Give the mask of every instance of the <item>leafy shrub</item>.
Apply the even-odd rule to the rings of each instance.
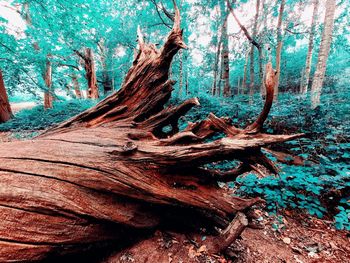
[[[271,211],[275,211],[280,208],[287,208],[305,209],[312,215],[320,217],[325,215],[334,216],[336,228],[350,230],[350,195],[350,173],[350,104],[348,99],[350,95],[348,88],[337,88],[337,93],[328,88],[321,99],[322,103],[317,109],[310,110],[310,97],[289,93],[281,94],[278,102],[274,104],[269,117],[266,122],[264,132],[276,134],[296,133],[305,132],[307,137],[275,146],[276,149],[300,156],[306,160],[307,166],[291,166],[279,164],[282,172],[278,177],[270,176],[260,179],[254,173],[239,178],[236,182],[228,184],[231,187],[235,187],[241,195],[263,197],[267,203],[267,208]],[[236,96],[226,100],[215,98],[206,94],[199,94],[201,107],[193,109],[187,117],[183,118],[180,127],[184,128],[188,121],[194,122],[204,118],[211,112],[218,116],[230,116],[235,126],[243,127],[255,120],[262,108],[263,102],[258,93],[253,98],[253,103],[249,103],[249,97],[245,95]],[[236,165],[230,162],[222,162],[214,168],[227,169]]]

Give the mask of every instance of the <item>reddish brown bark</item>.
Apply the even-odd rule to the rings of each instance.
[[[219,118],[212,114],[205,120],[195,123],[189,123],[185,131],[179,131],[178,119],[200,103],[195,97],[177,106],[164,107],[171,95],[174,82],[168,78],[171,61],[180,49],[186,47],[182,39],[179,10],[175,8],[174,26],[163,47],[159,49],[152,44],[146,44],[139,34],[139,50],[120,90],[102,101],[94,107],[47,131],[34,140],[6,143],[0,149],[0,237],[0,262],[44,260],[51,256],[59,256],[69,253],[81,252],[88,247],[94,248],[96,254],[100,245],[124,241],[128,237],[142,237],[145,230],[152,231],[160,226],[167,227],[188,228],[191,222],[195,231],[202,227],[209,229],[216,227],[223,229],[217,237],[209,237],[206,246],[212,252],[222,251],[237,238],[247,225],[249,207],[262,201],[258,199],[244,199],[232,196],[227,190],[217,187],[217,180],[228,181],[249,170],[261,173],[265,170],[276,173],[278,168],[261,153],[261,147],[294,139],[303,135],[272,135],[259,133],[267,111],[266,107],[257,124],[244,130],[233,127],[228,118]],[[222,160],[240,160],[241,165],[227,172],[211,169],[205,169],[203,165]],[[224,134],[224,138],[210,142],[204,141],[219,133]],[[165,126],[171,126],[171,131],[163,131]]]
[[[49,109],[53,107],[53,103],[52,88],[52,67],[49,58],[47,58],[45,72],[44,77],[46,88],[47,89],[44,93],[44,107],[45,109]]]
[[[85,50],[85,54],[84,54],[77,50],[75,50],[75,53],[82,59],[85,71],[85,76],[88,83],[87,92],[87,98],[95,99],[99,98],[99,92],[97,82],[94,59],[93,52],[90,48],[86,48]]]
[[[92,50],[90,48],[86,48],[85,53],[85,60],[84,67],[86,72],[86,76],[88,83],[87,97],[90,98],[95,99],[99,98],[99,93],[97,83],[95,68],[95,64]]]
[[[8,121],[12,116],[12,112],[8,98],[3,78],[2,72],[0,69],[0,123],[2,123]]]
[[[78,98],[78,99],[82,98],[82,94],[80,88],[77,76],[75,75],[73,75],[72,78],[73,85],[76,98]]]

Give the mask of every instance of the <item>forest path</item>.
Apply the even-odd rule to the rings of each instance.
[[[20,102],[10,103],[13,114],[15,114],[22,110],[26,109],[30,109],[36,106],[37,105],[35,102],[31,101],[32,102]],[[0,143],[3,142],[7,142],[19,139],[13,136],[12,137],[13,133],[9,132],[4,132],[0,131]]]
[[[18,102],[16,103],[11,103],[11,108],[14,114],[24,109],[30,109],[36,106],[37,104],[34,102]]]

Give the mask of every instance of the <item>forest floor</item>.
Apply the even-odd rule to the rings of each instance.
[[[242,234],[242,239],[236,242],[237,258],[237,262],[308,262],[327,262],[331,263],[340,262],[350,262],[350,232],[335,230],[331,223],[317,218],[304,215],[293,212],[285,211],[283,218],[282,227],[277,231],[272,228],[272,224],[274,220],[272,217],[264,217],[263,225],[264,229],[248,229]]]
[[[275,217],[268,216],[267,213],[260,211],[263,219],[260,223],[261,229],[247,228],[243,233],[241,239],[238,240],[230,247],[226,257],[219,255],[208,255],[205,246],[201,244],[205,237],[201,235],[190,236],[169,232],[156,232],[152,238],[142,241],[129,250],[125,250],[121,253],[117,253],[104,263],[129,262],[159,262],[163,263],[174,262],[210,262],[227,263],[231,262],[244,263],[278,263],[282,262],[289,263],[314,263],[318,262],[337,263],[345,263],[350,262],[350,233],[346,231],[341,231],[334,229],[330,222],[288,211],[285,211],[283,215],[283,222],[280,223],[278,231],[273,228]]]
[[[36,106],[36,103],[34,102],[18,102],[16,103],[11,103],[11,108],[14,114],[15,113],[16,113],[20,111],[21,110],[26,109],[30,109]]]

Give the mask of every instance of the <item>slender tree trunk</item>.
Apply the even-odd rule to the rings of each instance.
[[[219,69],[219,63],[221,50],[222,38],[221,33],[219,33],[219,28],[218,30],[218,35],[220,35],[220,38],[218,38],[216,46],[217,47],[216,52],[214,66],[214,77],[212,89],[212,94],[213,96],[217,95],[217,81]]]
[[[305,70],[302,75],[301,80],[300,89],[300,93],[305,94],[307,93],[310,79],[311,66],[313,53],[314,39],[315,30],[316,26],[318,9],[319,5],[319,0],[314,0],[313,5],[314,5],[312,19],[311,25],[309,38],[308,51],[306,61]]]
[[[72,76],[72,81],[73,85],[76,98],[78,98],[78,99],[82,98],[82,94],[80,88],[77,76],[74,73]]]
[[[277,39],[276,58],[276,83],[274,93],[274,97],[277,101],[279,89],[280,74],[281,68],[281,56],[283,43],[282,34],[282,28],[283,16],[285,4],[285,0],[281,0],[281,4],[280,5],[278,18],[277,31]]]
[[[228,35],[227,18],[228,20],[227,12],[227,8],[224,1],[220,1],[221,16],[223,17],[223,24],[221,36],[222,38],[221,62],[221,80],[223,84],[223,96],[228,98],[231,94],[230,81],[229,77],[230,73],[229,58],[229,40]]]
[[[5,86],[3,78],[2,72],[0,69],[0,123],[3,123],[9,120],[12,116],[12,112],[9,101]]]
[[[231,94],[230,82],[229,75],[230,71],[229,60],[229,52],[227,28],[227,19],[223,28],[223,34],[222,53],[222,73],[221,78],[223,82],[223,96],[225,97],[229,97]]]
[[[45,71],[44,78],[47,91],[44,92],[44,108],[47,109],[52,108],[53,106],[52,86],[52,68],[51,61],[47,58]]]
[[[189,88],[188,73],[188,69],[186,66],[186,95],[190,94],[189,93]]]
[[[261,47],[259,50],[259,77],[261,81],[260,86],[260,92],[262,96],[265,96],[266,94],[264,78],[263,65],[264,56],[263,58],[263,51]]]
[[[86,78],[88,82],[88,86],[87,95],[88,98],[96,99],[99,98],[99,93],[97,83],[95,68],[95,64],[93,55],[93,51],[89,48],[86,48],[85,53],[84,67],[86,72]]]
[[[263,95],[263,98],[266,94],[265,79],[265,75],[263,67],[264,64],[266,64],[266,53],[265,46],[266,48],[264,37],[263,35],[262,40],[261,47],[259,51],[259,75],[261,80],[260,91],[262,97]],[[263,27],[263,31],[264,33],[267,29],[267,17],[268,19],[267,5],[265,0],[262,0],[261,7],[262,9],[261,14],[262,12],[263,22],[262,20]]]
[[[46,62],[42,61],[42,63],[40,63],[40,69],[42,78],[43,77],[46,87],[47,91],[44,91],[44,109],[48,109],[53,107],[53,99],[50,89],[51,91],[52,81],[52,66],[50,61],[49,60],[50,55],[49,53],[46,57]],[[32,21],[30,13],[29,2],[25,2],[23,7],[24,11],[24,15],[23,16],[26,22],[27,26],[32,26]],[[34,50],[38,53],[39,53],[40,49],[38,42],[34,42],[33,45]]]
[[[313,80],[311,90],[311,94],[312,108],[316,108],[320,103],[320,98],[326,70],[327,61],[331,45],[334,23],[334,17],[336,6],[336,0],[327,0],[326,5],[326,10],[324,22],[324,27],[322,35],[322,38],[319,51],[317,64],[316,69]]]
[[[242,90],[242,94],[245,94],[246,90],[247,75],[247,71],[248,63],[249,55],[250,51],[247,51],[245,59],[245,62],[243,72],[244,72],[243,75],[242,88],[241,86]]]
[[[238,77],[237,86],[237,95],[241,94],[240,93],[240,77]]]
[[[255,59],[254,55],[255,51],[255,47],[252,43],[250,53],[250,79],[249,92],[250,96],[252,96],[254,92],[255,80],[255,72],[254,65]],[[257,29],[259,16],[260,4],[260,0],[256,0],[256,11],[254,21],[252,36],[253,39],[256,39],[257,33]],[[261,50],[261,49],[262,48],[258,49]],[[260,55],[260,50],[259,53]],[[260,62],[259,65],[260,67]]]
[[[180,68],[179,73],[179,95],[180,99],[182,97],[183,87],[183,50],[180,50],[179,53],[179,64]]]
[[[113,85],[112,81],[113,77],[112,78],[111,73],[112,72],[110,69],[109,64],[112,58],[112,53],[110,48],[106,47],[105,43],[102,39],[98,44],[99,50],[100,50],[100,54],[102,69],[102,82],[104,93],[105,95],[113,91]]]
[[[277,101],[279,89],[279,85],[281,66],[281,55],[283,42],[282,37],[282,28],[283,16],[285,4],[285,0],[281,0],[281,2],[279,12],[277,28],[277,39],[276,58],[276,81],[277,79],[274,91],[274,97]]]

